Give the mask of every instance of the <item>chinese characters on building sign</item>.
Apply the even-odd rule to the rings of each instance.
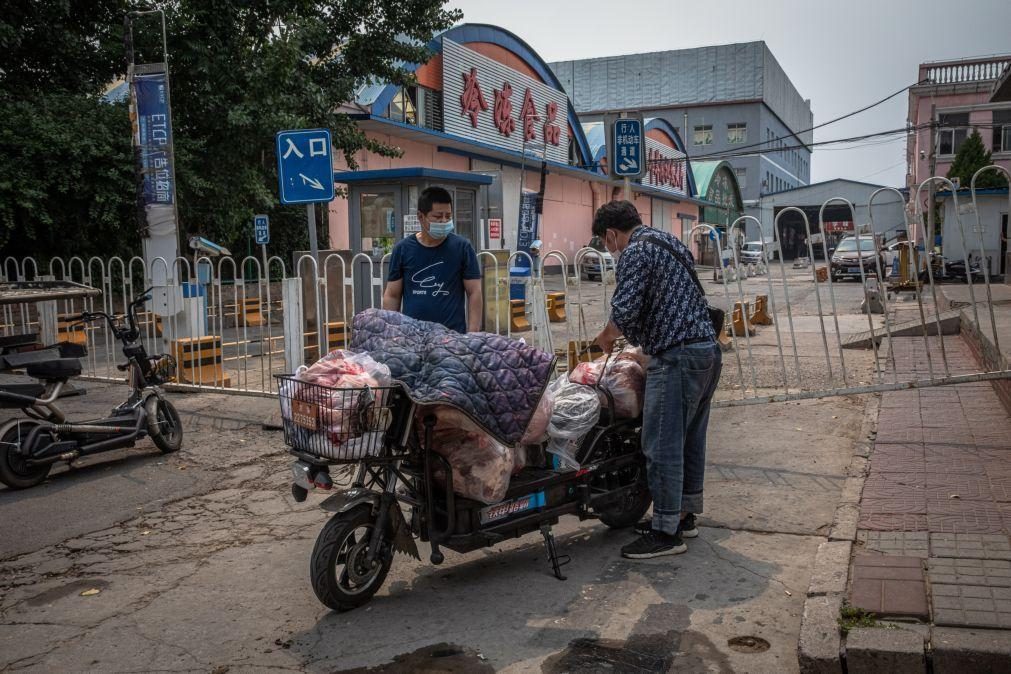
[[[494,119],[495,125],[501,134],[509,137],[515,128],[515,122],[512,118],[512,106],[511,102],[512,88],[508,82],[505,82],[501,89],[494,89]]]
[[[166,75],[162,73],[137,76],[134,82],[134,97],[133,104],[135,119],[135,143],[140,152],[140,159],[143,181],[144,204],[173,204],[174,194],[171,148],[171,131],[168,108]]]
[[[650,175],[652,184],[659,186],[668,186],[684,191],[685,163],[683,159],[664,157],[660,151],[651,148],[647,151],[648,163],[648,171]]]
[[[568,125],[566,121],[568,102],[566,94],[526,74],[444,38],[443,43],[443,95],[447,105],[443,129],[448,133],[516,151],[544,142],[546,159],[568,164]]]
[[[485,100],[478,81],[476,68],[471,68],[469,73],[463,73],[464,89],[463,93],[460,97],[461,109],[463,113],[469,116],[472,127],[477,128],[478,116],[480,111],[488,109],[488,105]]]
[[[646,142],[647,172],[643,179],[643,183],[663,190],[683,195],[687,195],[687,164],[685,154],[648,136]]]

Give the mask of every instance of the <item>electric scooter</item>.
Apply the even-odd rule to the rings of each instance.
[[[169,355],[149,356],[141,340],[136,318],[136,308],[150,299],[146,291],[129,304],[125,317],[112,316],[103,312],[85,312],[73,318],[80,322],[106,321],[115,338],[120,341],[128,363],[118,366],[119,371],[128,371],[132,391],[127,400],[113,410],[108,417],[78,423],[69,421],[56,403],[68,381],[82,373],[81,364],[77,357],[62,357],[60,352],[51,349],[52,358],[28,363],[24,370],[39,383],[0,385],[0,408],[22,410],[29,419],[12,419],[0,425],[0,482],[13,489],[25,489],[39,484],[46,478],[54,464],[61,461],[70,462],[80,457],[134,445],[148,435],[163,453],[175,452],[182,446],[183,432],[180,416],[159,386],[171,378],[175,365]]]

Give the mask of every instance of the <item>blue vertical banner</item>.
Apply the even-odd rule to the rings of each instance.
[[[517,241],[516,250],[530,253],[531,245],[537,237],[538,221],[538,203],[539,193],[531,191],[525,191],[521,196],[518,225]],[[515,262],[515,267],[529,267],[528,261],[524,256],[518,256]]]
[[[145,205],[166,205],[174,203],[174,191],[172,137],[168,95],[167,72],[136,75],[132,83],[135,146],[139,153],[139,160],[143,183],[143,200]]]

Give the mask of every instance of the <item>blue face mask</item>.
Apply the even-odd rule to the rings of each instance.
[[[436,222],[429,223],[429,235],[436,239],[444,239],[451,233],[454,231],[454,224],[452,220],[442,223],[434,223]]]

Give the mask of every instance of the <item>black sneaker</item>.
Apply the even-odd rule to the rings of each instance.
[[[684,538],[696,538],[699,534],[695,521],[695,515],[690,513],[679,523],[679,534]],[[648,517],[635,524],[634,532],[640,535],[644,535],[652,530],[652,517]]]
[[[686,552],[687,548],[679,534],[671,535],[660,532],[651,531],[636,540],[622,547],[621,552],[623,557],[633,559],[646,559],[668,555],[674,555]]]

